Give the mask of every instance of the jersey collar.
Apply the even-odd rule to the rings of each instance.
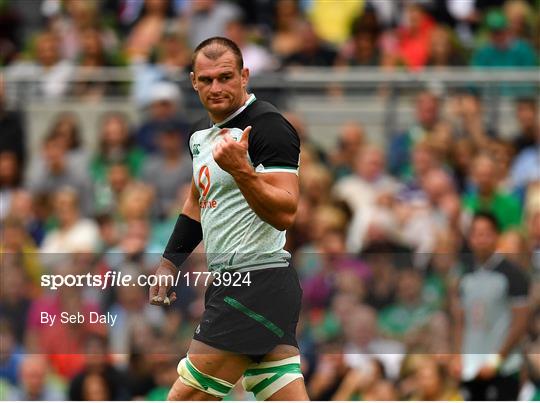
[[[224,120],[218,123],[214,123],[214,126],[220,127],[231,120],[237,116],[242,112],[251,104],[256,100],[256,98],[254,94],[250,94],[243,106],[242,106]]]

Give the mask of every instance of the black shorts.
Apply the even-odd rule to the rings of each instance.
[[[221,350],[232,352],[249,356],[254,361],[258,362],[277,345],[283,344],[298,347],[296,339],[296,328],[299,317],[302,297],[302,291],[296,271],[292,267],[255,270],[249,273],[251,285],[243,284],[239,286],[209,285],[205,294],[205,309],[199,325],[195,331],[194,339]]]

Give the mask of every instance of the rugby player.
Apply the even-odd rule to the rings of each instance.
[[[246,276],[239,285],[209,284],[205,296],[205,309],[186,356],[178,364],[179,377],[169,392],[168,400],[219,400],[226,396],[241,377],[245,389],[254,393],[257,400],[308,400],[300,365],[300,357],[295,335],[300,309],[302,292],[296,272],[289,266],[290,254],[284,250],[286,229],[294,222],[299,197],[298,170],[300,145],[299,138],[291,124],[269,103],[259,100],[247,91],[249,72],[244,66],[241,52],[235,43],[223,37],[213,37],[204,41],[195,49],[192,60],[191,83],[209,115],[192,127],[189,146],[193,161],[193,177],[190,194],[187,198],[156,272],[158,276],[176,274],[184,260],[203,239],[209,270],[218,273],[231,272]],[[170,286],[155,287],[150,290],[150,303],[165,306],[176,299],[175,293],[168,294]]]

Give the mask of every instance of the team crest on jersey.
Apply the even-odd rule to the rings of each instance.
[[[200,145],[199,143],[195,143],[193,146],[193,155],[194,157],[199,155],[200,153],[200,149],[199,151]]]

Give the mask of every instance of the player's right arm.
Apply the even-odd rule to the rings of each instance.
[[[191,182],[190,192],[183,206],[182,213],[196,221],[201,222],[200,216],[199,197],[200,197],[199,192],[195,185],[193,178]]]
[[[200,221],[199,193],[192,179],[190,191],[179,216],[164,252],[159,265],[155,272],[156,277],[174,275],[183,263],[200,242],[202,239],[202,229]],[[158,285],[150,287],[149,303],[156,305],[168,305],[176,300],[176,293],[173,292],[168,298],[167,294],[172,284],[166,283],[161,285],[158,280]]]

